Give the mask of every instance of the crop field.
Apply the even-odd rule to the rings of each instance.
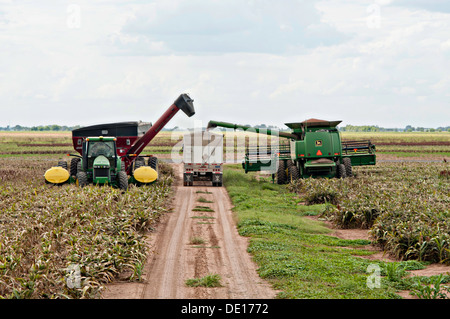
[[[329,204],[322,214],[341,228],[362,228],[369,229],[374,244],[379,245],[384,251],[402,260],[412,260],[427,261],[437,263],[450,263],[450,226],[448,222],[450,218],[450,179],[448,174],[450,166],[446,163],[381,163],[374,167],[363,167],[355,168],[355,177],[344,179],[307,179],[295,181],[288,186],[290,190],[297,193],[309,204]]]
[[[271,184],[270,178],[256,178],[255,174],[244,174],[239,165],[226,165],[224,183],[234,204],[240,235],[251,237],[249,250],[260,267],[259,274],[281,291],[278,298],[398,298],[395,292],[399,284],[386,283],[381,290],[368,289],[365,285],[369,261],[360,257],[373,254],[364,248],[371,243],[397,258],[403,270],[429,263],[450,264],[450,230],[448,221],[450,216],[450,132],[424,133],[355,133],[343,132],[342,139],[370,139],[377,147],[377,166],[354,167],[354,177],[343,179],[304,179],[288,185]],[[163,160],[169,159],[174,145],[180,141],[182,133],[161,132],[143,152],[159,156],[162,176],[156,184],[140,187],[131,186],[127,193],[110,187],[86,187],[81,189],[73,185],[53,186],[44,183],[43,173],[60,159],[69,160],[65,154],[74,152],[70,132],[0,132],[0,298],[99,298],[105,285],[115,279],[140,281],[147,254],[146,232],[154,227],[160,216],[171,209],[172,167]],[[317,215],[343,228],[361,228],[369,230],[370,240],[342,240],[326,235],[328,230],[314,222],[303,219],[308,215]],[[411,287],[412,283],[402,281],[401,285]],[[383,275],[389,270],[382,264]]]
[[[160,164],[161,177],[157,183],[148,186],[136,187],[132,185],[127,193],[108,186],[99,187],[89,186],[82,189],[72,185],[55,186],[44,183],[43,174],[50,167],[56,164],[55,160],[65,158],[63,150],[70,151],[68,134],[3,134],[1,138],[0,150],[4,156],[0,160],[0,298],[99,298],[105,284],[116,278],[139,281],[147,253],[146,232],[154,226],[160,216],[170,209],[170,197],[173,178],[171,167],[164,163]]]

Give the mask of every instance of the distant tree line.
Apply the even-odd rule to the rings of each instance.
[[[450,126],[444,127],[433,128],[417,127],[413,127],[410,125],[408,125],[404,128],[387,128],[381,127],[374,125],[363,125],[359,126],[353,125],[347,125],[339,128],[339,130],[345,132],[444,132],[442,131],[450,132]],[[77,129],[81,127],[80,125],[72,126],[64,126],[53,124],[55,125],[25,126],[18,125],[12,126],[0,127],[0,131],[71,131]],[[284,130],[276,126],[261,124],[257,125],[252,126],[260,129]],[[162,131],[176,131],[181,129],[176,126],[173,128],[163,128]],[[218,128],[224,130],[226,129]]]
[[[410,125],[408,125],[404,128],[385,128],[377,126],[371,125],[365,125],[359,126],[351,125],[347,125],[339,128],[340,131],[353,132],[440,132],[445,131],[450,132],[450,126],[444,127],[433,128],[417,127],[413,127]]]
[[[30,126],[32,127],[18,125],[12,126],[7,125],[9,126],[5,127],[0,127],[0,131],[71,131],[75,129],[82,127],[78,125],[74,126],[66,126],[54,125],[50,125]]]

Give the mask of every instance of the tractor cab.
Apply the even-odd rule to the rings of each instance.
[[[101,136],[99,137],[87,137],[83,143],[83,153],[81,164],[82,169],[87,175],[88,180],[92,180],[93,184],[103,184],[110,183],[112,179],[115,179],[115,175],[121,170],[121,161],[117,154],[116,139],[115,137],[105,137]]]

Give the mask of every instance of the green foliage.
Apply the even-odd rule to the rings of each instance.
[[[217,274],[210,274],[200,278],[196,278],[188,279],[185,282],[186,286],[191,287],[209,287],[207,288],[216,287],[221,287],[222,285],[220,281],[221,281],[221,276]]]
[[[340,227],[345,228],[369,228],[375,244],[379,245],[387,251],[405,260],[414,259],[421,261],[441,262],[445,263],[450,262],[450,225],[448,221],[450,214],[450,185],[447,179],[442,179],[439,174],[446,163],[403,163],[387,164],[381,163],[374,167],[354,167],[356,178],[338,179],[307,179],[294,182],[288,186],[290,190],[297,193],[309,203],[312,198],[317,198],[319,193],[322,198],[333,198],[334,205],[327,205],[323,215]]]
[[[230,195],[238,223],[238,230],[241,235],[251,237],[248,249],[258,266],[258,273],[280,291],[277,298],[397,298],[390,283],[386,284],[380,289],[371,289],[367,287],[367,268],[371,261],[355,256],[368,255],[372,253],[362,248],[371,241],[363,240],[344,240],[329,235],[330,230],[321,223],[305,217],[321,214],[327,206],[322,204],[309,206],[302,205],[298,195],[290,192],[285,185],[270,184],[268,180],[254,178],[254,175],[244,173],[240,167],[226,167],[224,174],[224,183]],[[351,247],[360,249],[348,249]]]
[[[442,284],[450,282],[450,276],[446,276],[441,274],[440,275],[428,277],[424,277],[418,278],[412,288],[411,294],[418,297],[420,299],[448,299],[450,292],[450,286]]]

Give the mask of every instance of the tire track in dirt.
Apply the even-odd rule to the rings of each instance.
[[[149,235],[150,250],[148,260],[143,272],[143,283],[122,283],[110,285],[102,296],[106,299],[120,298],[145,299],[268,299],[275,297],[277,292],[266,282],[258,276],[256,264],[251,260],[251,256],[247,253],[248,239],[239,235],[233,219],[232,206],[231,201],[224,187],[212,187],[210,182],[197,182],[199,186],[183,187],[179,177],[182,176],[182,165],[174,165],[176,180],[174,188],[173,212],[167,213],[158,225],[157,230]],[[184,284],[187,279],[203,277],[209,274],[220,274],[222,287],[211,288],[197,287],[188,287]],[[197,206],[208,206],[213,211],[192,211]],[[202,238],[203,242],[199,244],[190,242],[194,238]],[[207,201],[199,202],[200,197]]]
[[[206,298],[274,298],[276,292],[256,274],[256,267],[246,250],[248,245],[247,239],[239,235],[232,219],[231,202],[224,187],[213,187],[205,181],[202,186],[185,187],[178,183],[175,187],[174,212],[167,221],[167,225],[158,235],[159,248],[155,251],[153,261],[148,270],[145,286],[141,294],[141,298],[180,298],[185,299]],[[209,274],[220,274],[222,287],[213,288],[195,287],[188,287],[184,284],[186,279],[203,277]],[[197,212],[192,210],[197,206],[208,206],[213,212]],[[193,244],[189,241],[193,238],[201,238],[204,242],[200,244]],[[181,166],[176,166],[177,176],[181,176]],[[205,198],[208,202],[198,202],[200,197]],[[161,244],[170,241],[168,245]]]

